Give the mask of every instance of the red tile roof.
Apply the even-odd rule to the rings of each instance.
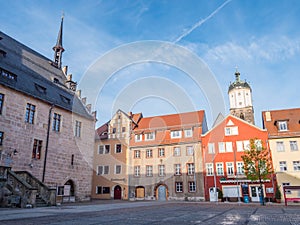
[[[263,122],[263,127],[267,129],[270,136],[271,137],[285,137],[296,136],[300,136],[300,108],[295,108],[291,109],[275,110],[268,111],[264,111],[262,112]],[[279,132],[277,122],[280,121],[287,121],[288,129],[288,131],[280,131]]]

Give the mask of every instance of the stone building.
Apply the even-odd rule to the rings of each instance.
[[[86,105],[86,99],[81,97],[81,90],[76,91],[76,83],[72,79],[72,75],[67,73],[67,67],[62,67],[62,54],[64,50],[62,44],[63,18],[62,19],[56,45],[53,47],[54,53],[54,60],[49,59],[5,34],[0,31],[0,156],[0,166],[5,167],[10,167],[13,172],[27,171],[27,178],[32,175],[37,179],[36,184],[44,184],[57,190],[57,201],[65,201],[86,200],[90,199],[92,172],[92,158],[93,154],[96,113],[91,111],[91,105]],[[12,187],[7,184],[13,194],[19,194],[16,189],[24,188],[24,184],[19,183],[17,187]],[[10,179],[15,179],[12,172]]]
[[[236,78],[234,82],[230,84],[228,91],[230,107],[230,114],[240,118],[250,123],[255,124],[254,119],[254,111],[252,101],[252,90],[248,82],[240,80],[240,73],[236,70],[235,75]]]

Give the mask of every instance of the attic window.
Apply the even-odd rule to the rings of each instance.
[[[35,83],[35,87],[37,91],[43,94],[46,94],[46,88],[40,85]]]
[[[53,78],[53,82],[55,83],[59,83],[59,80],[57,78]]]
[[[14,74],[1,68],[0,67],[0,72],[1,76],[6,78],[10,80],[15,80],[16,82],[17,79],[17,75]]]
[[[281,131],[288,131],[288,123],[287,122],[289,121],[277,121],[278,130]]]
[[[3,50],[1,48],[0,50],[0,54],[4,57],[5,57],[7,53]]]
[[[60,95],[62,101],[67,104],[70,104],[71,100],[68,98],[62,95]]]

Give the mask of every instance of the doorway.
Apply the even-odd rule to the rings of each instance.
[[[251,200],[254,202],[259,202],[260,200],[261,193],[261,189],[260,186],[252,186],[250,187],[251,195]]]
[[[166,201],[166,193],[167,191],[165,186],[163,185],[161,185],[159,186],[157,192],[158,190],[158,201]]]
[[[116,187],[115,185],[114,192],[114,199],[116,200],[117,199],[121,199],[122,194],[122,190],[120,186],[118,184]]]

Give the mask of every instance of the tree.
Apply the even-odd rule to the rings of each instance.
[[[261,197],[261,204],[264,205],[264,198],[262,185],[262,181],[270,178],[270,176],[273,172],[271,157],[270,153],[267,149],[263,147],[261,141],[257,139],[250,139],[250,145],[248,150],[245,150],[244,154],[242,158],[244,162],[244,168],[247,178],[253,181],[258,180],[260,185]]]

